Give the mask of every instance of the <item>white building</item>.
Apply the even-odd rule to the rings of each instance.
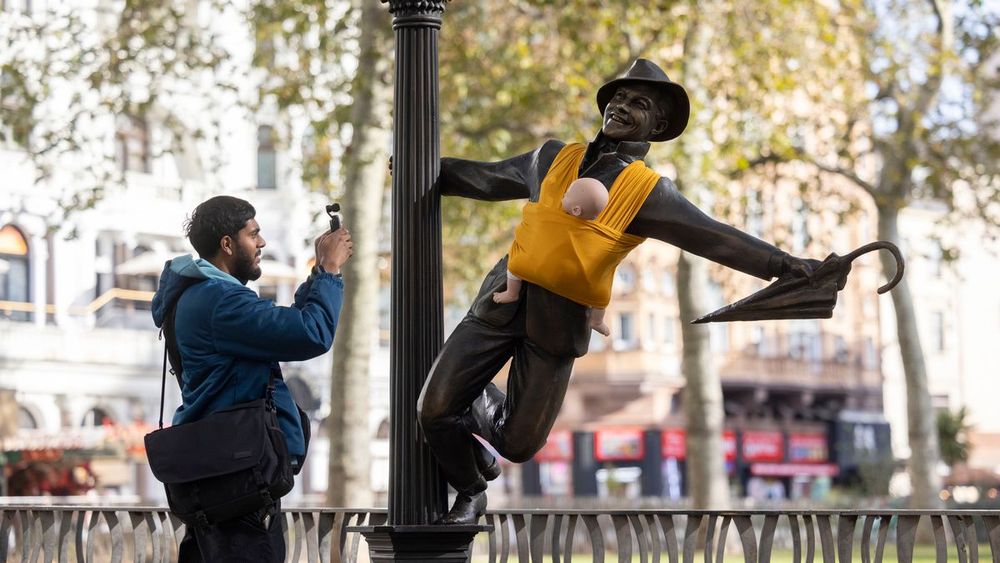
[[[0,376],[0,389],[13,392],[17,433],[3,442],[7,452],[46,451],[87,456],[87,451],[115,446],[115,455],[98,455],[92,465],[101,490],[155,499],[163,493],[146,468],[140,450],[122,456],[121,443],[136,445],[158,419],[163,346],[151,321],[149,303],[165,259],[192,251],[183,234],[183,220],[201,200],[223,193],[248,199],[255,207],[265,240],[263,277],[254,284],[262,295],[286,305],[309,270],[313,238],[324,230],[326,196],[309,191],[300,180],[298,164],[306,138],[304,124],[268,111],[229,110],[219,119],[219,145],[190,136],[172,144],[181,150],[165,151],[174,132],[160,121],[166,109],[154,104],[142,115],[106,115],[94,120],[91,134],[114,158],[101,162],[67,156],[50,179],[36,184],[35,169],[22,147],[8,137],[0,147]],[[312,410],[315,437],[328,408],[330,356],[284,366],[286,381]],[[72,212],[64,220],[59,204],[76,183],[78,171],[106,164],[118,167],[124,182],[108,187],[93,208]],[[255,42],[239,13],[211,24],[225,31],[224,40],[235,68],[249,69]],[[320,436],[312,443],[311,461],[291,498],[326,490],[326,440]],[[372,434],[387,417],[386,359],[379,355],[372,360],[373,387]],[[208,120],[196,84],[186,95],[170,97],[170,114]],[[177,387],[167,382],[166,419],[180,402]],[[25,465],[35,454],[8,454],[8,473]],[[95,2],[73,2],[75,9],[97,21]],[[384,467],[385,441],[374,441],[376,466]],[[31,8],[31,4],[5,3],[3,17]],[[34,18],[46,18],[36,1]]]

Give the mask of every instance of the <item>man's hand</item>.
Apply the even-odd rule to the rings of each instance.
[[[786,255],[783,259],[781,276],[791,272],[796,277],[800,277],[811,278],[813,273],[822,262],[814,259],[804,259],[789,255]]]
[[[329,273],[339,274],[342,266],[353,255],[353,243],[349,232],[346,228],[342,227],[336,231],[328,231],[315,240],[315,247],[317,264]]]

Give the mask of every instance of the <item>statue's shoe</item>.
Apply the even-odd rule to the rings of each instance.
[[[470,496],[462,493],[459,493],[453,506],[449,512],[437,520],[434,524],[445,525],[472,525],[476,524],[481,516],[485,514],[487,503],[487,497],[485,491]]]

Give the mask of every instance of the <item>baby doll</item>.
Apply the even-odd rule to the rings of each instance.
[[[608,203],[608,189],[598,180],[586,177],[577,179],[570,184],[561,202],[563,210],[567,213],[583,220],[592,220],[596,218]],[[506,291],[493,293],[493,298],[496,303],[510,303],[518,300],[523,281],[508,270]],[[601,308],[592,308],[590,316],[590,327],[605,336],[610,336],[610,329],[604,321],[605,309]]]

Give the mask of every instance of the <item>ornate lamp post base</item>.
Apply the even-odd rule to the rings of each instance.
[[[469,560],[471,543],[478,533],[492,531],[493,526],[485,525],[384,525],[352,528],[362,534],[368,543],[371,562],[424,561],[463,563]]]

